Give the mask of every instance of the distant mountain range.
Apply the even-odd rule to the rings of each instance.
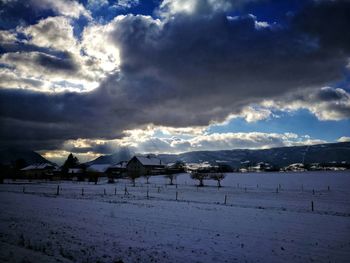
[[[208,162],[212,164],[219,163],[224,163],[236,168],[242,167],[244,163],[254,165],[260,162],[266,162],[281,167],[294,163],[326,163],[335,162],[339,163],[344,161],[350,163],[350,142],[343,142],[341,143],[336,143],[322,144],[307,146],[282,147],[276,148],[256,150],[241,149],[213,151],[195,151],[178,154],[163,154],[155,155],[165,163],[170,163],[179,160],[190,163]],[[114,154],[110,155],[101,156],[94,160],[89,162],[88,164],[116,163],[125,160],[129,160],[135,153],[126,148],[123,148]]]
[[[241,149],[213,151],[195,151],[178,154],[163,154],[155,155],[165,163],[170,163],[179,160],[189,163],[193,163],[208,162],[212,164],[222,163],[230,165],[235,168],[238,168],[247,165],[254,165],[260,162],[265,162],[280,167],[286,166],[293,163],[329,163],[334,162],[338,163],[345,162],[350,163],[350,142],[337,143],[321,144],[309,146],[304,146],[284,147],[256,150]],[[34,151],[7,149],[0,149],[0,164],[10,164],[19,159],[24,159],[27,164],[50,162]],[[96,164],[115,164],[121,161],[129,160],[136,153],[128,148],[121,148],[113,154],[100,156],[96,159],[86,163],[87,165]]]
[[[29,150],[10,148],[3,148],[5,149],[0,149],[0,164],[6,165],[10,165],[20,159],[24,160],[26,164],[31,165],[29,164],[40,163],[52,163],[43,157],[39,154],[33,151]]]

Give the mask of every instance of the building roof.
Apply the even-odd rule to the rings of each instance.
[[[142,165],[147,166],[157,166],[164,165],[162,164],[160,159],[152,156],[135,156],[140,162]]]
[[[91,172],[99,172],[103,173],[107,171],[106,170],[110,167],[110,164],[94,164],[89,166],[88,166],[86,170],[86,171]]]
[[[55,166],[49,163],[35,163],[37,164],[33,164],[28,166],[21,169],[21,171],[36,170],[41,170],[49,168],[56,168]]]
[[[122,161],[109,167],[110,168],[118,168],[122,169],[126,168],[128,162],[126,161]]]

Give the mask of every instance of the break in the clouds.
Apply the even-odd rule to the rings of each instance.
[[[277,117],[276,112],[294,112],[304,108],[321,121],[332,121],[336,127],[338,121],[346,121],[349,128],[350,107],[349,76],[350,39],[348,35],[350,3],[346,1],[290,1],[289,9],[278,11],[279,15],[273,16],[279,1],[171,0],[158,1],[152,11],[147,13],[147,5],[142,1],[65,1],[31,0],[26,1],[0,0],[0,79],[1,145],[23,146],[38,150],[66,150],[69,142],[81,140],[98,141],[107,141],[108,147],[81,147],[80,151],[105,153],[127,141],[126,131],[142,129],[148,125],[170,129],[192,129],[199,126],[203,133],[174,139],[155,137],[150,141],[146,138],[132,146],[141,151],[176,152],[198,149],[257,148],[309,142],[305,139],[289,143],[283,132],[256,134],[253,126],[248,133],[229,133],[208,134],[204,132],[210,125],[220,124],[224,126],[231,118],[242,118],[251,125]],[[325,137],[309,139],[314,142],[324,141]],[[306,133],[301,130],[297,137],[303,139]],[[261,5],[271,12],[262,13]],[[269,139],[250,140],[262,136]],[[69,147],[73,151],[78,151],[77,147]],[[344,136],[350,135],[344,130]]]

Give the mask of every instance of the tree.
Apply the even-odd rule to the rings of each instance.
[[[149,178],[152,176],[149,174],[145,174],[144,176],[146,179],[146,184],[149,184]]]
[[[208,178],[207,173],[205,173],[193,172],[191,175],[191,177],[192,179],[197,180],[199,181],[199,185],[197,186],[202,187],[204,186],[204,185],[203,181]]]
[[[72,155],[74,154],[70,153],[67,158],[63,165],[62,169],[63,173],[68,174],[68,172],[70,168],[74,168],[78,166],[79,165],[79,161],[77,157],[76,157]]]
[[[223,173],[212,173],[211,175],[210,173],[210,178],[217,181],[217,186],[220,187],[221,187],[221,179],[222,181],[225,177],[225,174]]]
[[[177,174],[168,174],[164,176],[170,180],[170,185],[173,185],[173,180],[176,178]]]
[[[136,172],[128,172],[128,176],[130,179],[133,185],[134,188],[136,185],[136,179],[140,177],[141,176],[140,173]]]

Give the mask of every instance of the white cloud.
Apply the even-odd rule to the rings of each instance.
[[[339,88],[324,87],[320,89],[309,89],[301,90],[287,94],[283,96],[278,99],[272,100],[265,100],[261,105],[265,107],[277,110],[288,111],[295,111],[299,109],[307,109],[312,113],[320,120],[326,121],[331,120],[336,121],[350,118],[350,94],[346,90]]]
[[[115,7],[119,9],[126,9],[134,7],[138,5],[139,5],[139,0],[116,0],[118,1],[114,4],[114,8]]]
[[[167,17],[172,16],[178,14],[191,14],[196,13],[200,14],[209,15],[218,12],[223,12],[228,11],[234,8],[236,8],[247,2],[251,2],[253,0],[164,0],[160,6],[160,12],[162,16]]]
[[[341,137],[336,141],[341,142],[350,142],[350,137],[346,136],[343,136]]]
[[[73,51],[77,52],[77,41],[74,36],[73,32],[73,28],[71,24],[71,20],[69,18],[61,16],[54,17],[49,17],[45,19],[40,20],[37,24],[22,28],[17,29],[29,37],[29,43],[42,47],[46,47],[61,50]]]
[[[31,0],[31,3],[40,9],[51,9],[57,13],[57,14],[66,16],[74,18],[78,18],[82,15],[90,19],[91,19],[91,15],[84,7],[84,6],[77,1],[65,0]]]
[[[0,30],[0,43],[5,44],[14,43],[17,39],[16,34],[13,32],[12,31]]]
[[[88,9],[97,10],[109,4],[108,0],[88,0],[87,3],[87,7]]]
[[[117,23],[123,16],[115,18],[111,23],[105,25],[93,24],[85,28],[82,35],[81,49],[85,52],[84,53],[94,60],[102,70],[107,72],[115,70],[118,68],[120,63],[119,50],[114,42],[110,38],[110,34],[114,29]]]

